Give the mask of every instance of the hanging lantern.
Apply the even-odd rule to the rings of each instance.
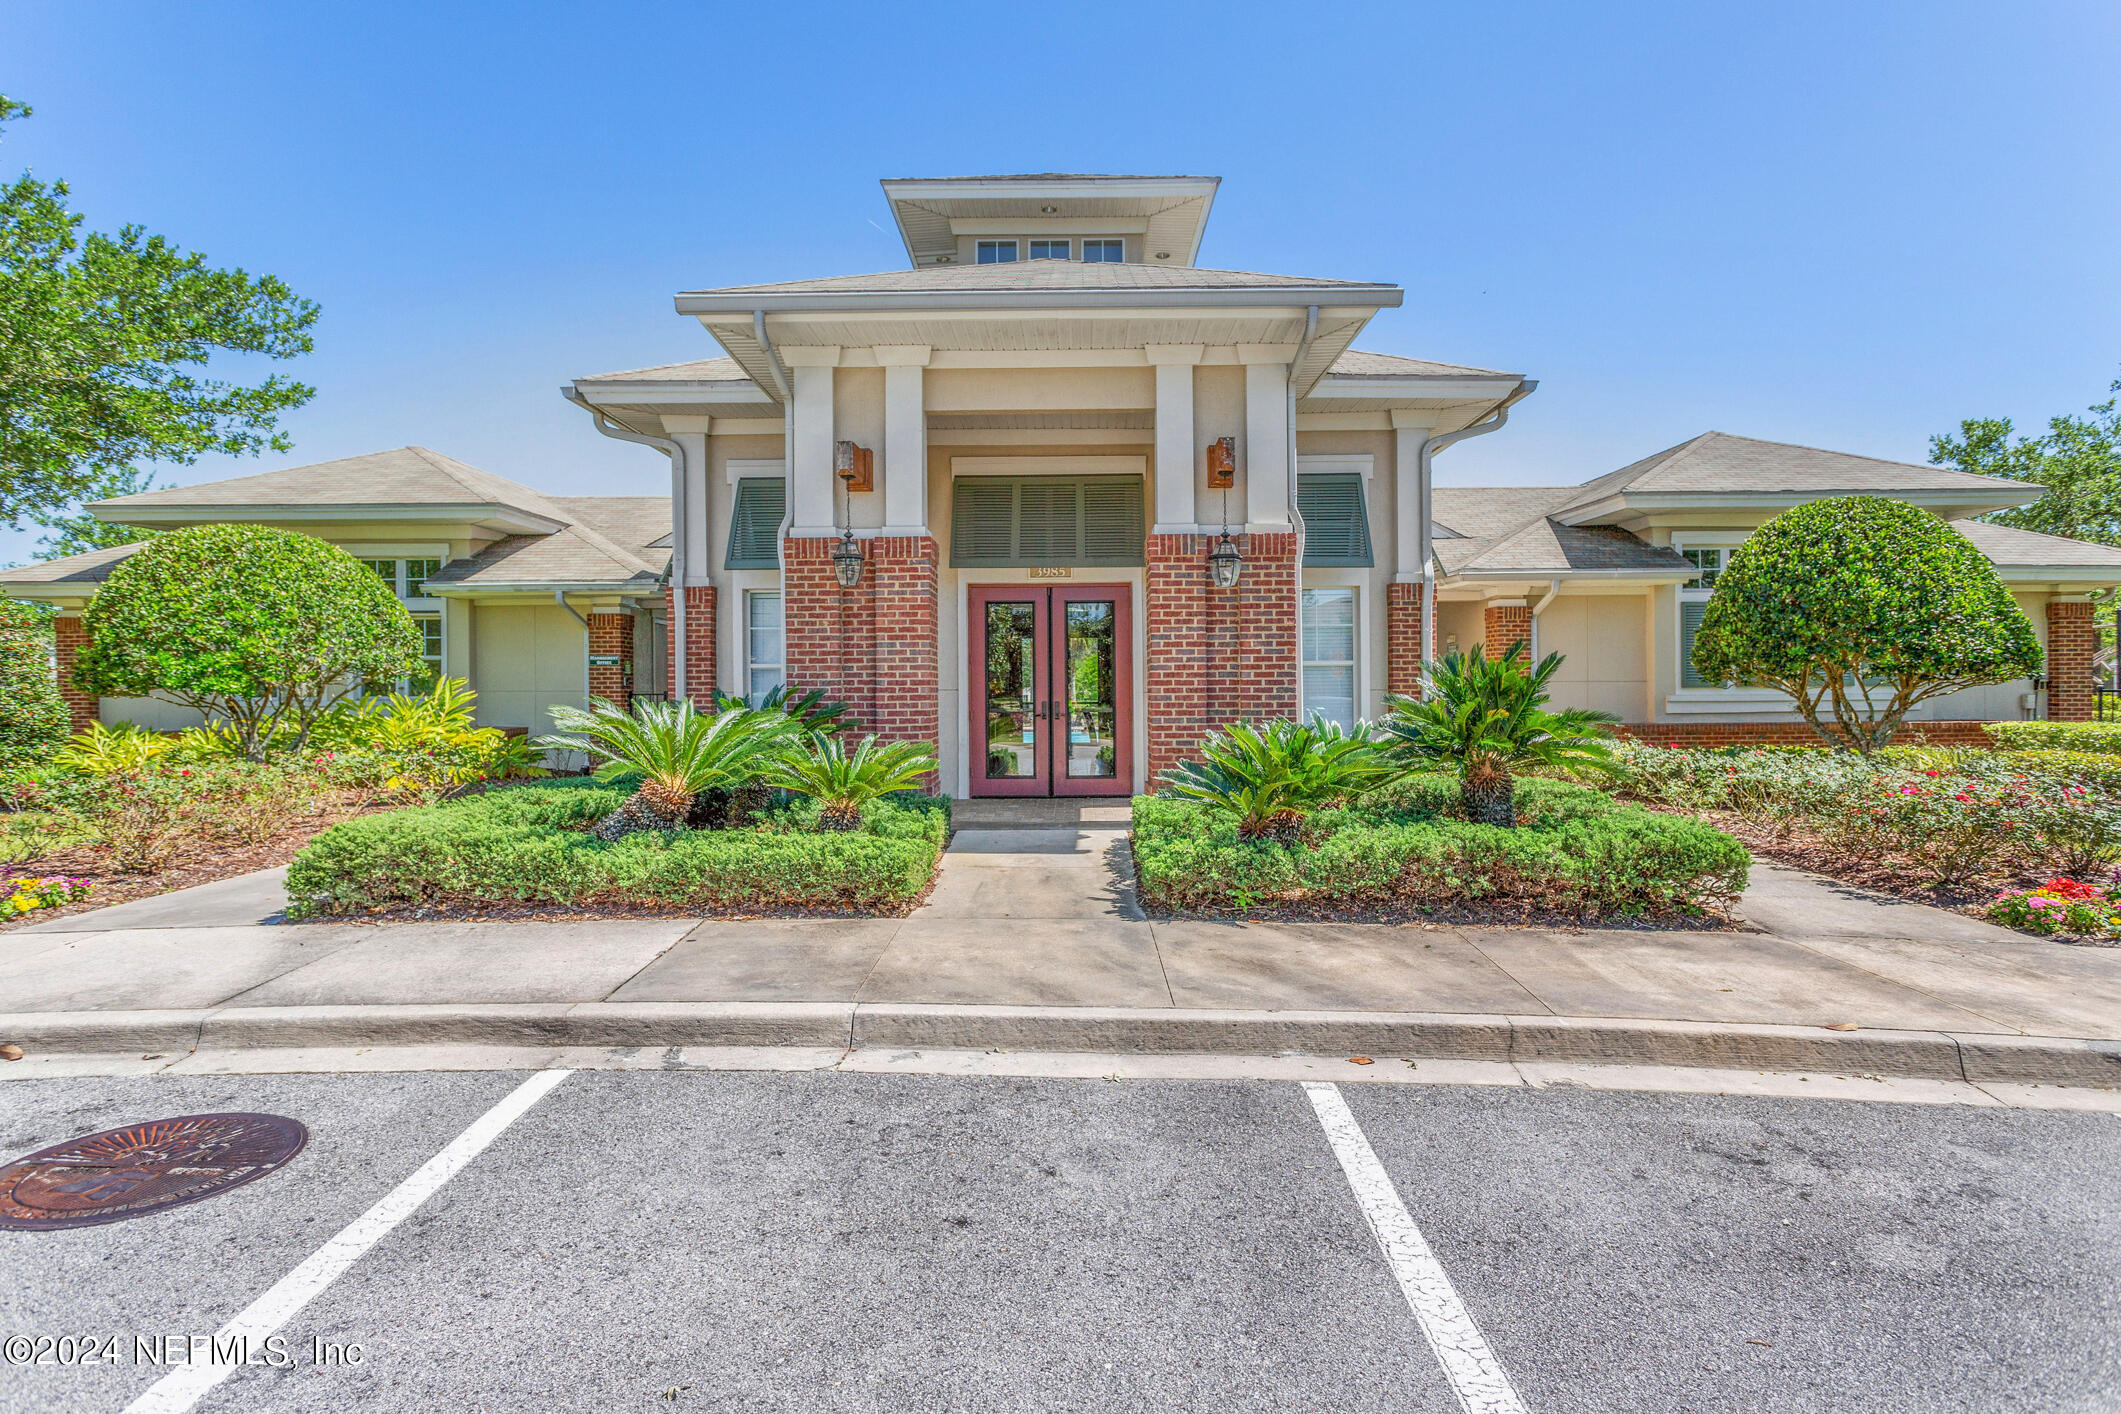
[[[1216,587],[1226,589],[1234,587],[1238,584],[1243,566],[1243,558],[1234,541],[1226,529],[1208,558],[1212,582]]]
[[[863,554],[850,529],[844,532],[841,540],[830,555],[837,582],[844,588],[854,588],[860,583],[864,562]]]

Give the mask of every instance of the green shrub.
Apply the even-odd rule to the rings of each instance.
[[[51,636],[45,613],[31,605],[0,599],[0,767],[43,759],[67,737],[70,721],[68,712],[58,692],[51,659]]]
[[[1822,740],[1867,753],[1887,744],[1909,710],[1920,702],[1969,687],[2026,677],[2040,671],[2044,659],[2032,626],[1980,550],[1938,517],[1903,502],[1872,496],[1841,496],[1812,501],[1774,517],[1735,551],[1716,583],[1692,648],[1693,665],[1709,681],[1767,685],[1788,693]]]
[[[859,831],[818,834],[798,806],[774,812],[756,828],[744,830],[639,831],[607,843],[589,829],[624,805],[632,793],[626,785],[571,779],[526,783],[439,805],[404,809],[341,823],[319,833],[291,864],[288,879],[291,916],[354,914],[400,905],[456,906],[520,904],[677,907],[710,911],[786,908],[866,909],[905,904],[926,888],[949,830],[948,802],[900,798],[868,802]]]
[[[1589,916],[1724,904],[1744,888],[1750,856],[1735,839],[1699,822],[1643,810],[1592,790],[1553,781],[1527,780],[1518,784],[1521,823],[1515,829],[1471,823],[1458,816],[1459,783],[1452,777],[1424,775],[1379,790],[1352,807],[1315,814],[1312,839],[1296,849],[1270,839],[1241,839],[1234,812],[1172,798],[1138,797],[1133,804],[1134,852],[1143,898],[1174,909],[1245,910],[1273,901],[1390,909],[1477,901]]]
[[[2009,751],[2046,750],[2121,755],[2121,721],[2104,722],[2015,721],[1986,723],[1983,728],[1999,748]]]
[[[249,759],[260,760],[278,733],[289,728],[298,747],[317,716],[367,684],[394,681],[418,670],[420,638],[406,609],[374,573],[346,552],[312,536],[254,525],[216,524],[182,528],[154,538],[115,567],[85,614],[91,641],[77,659],[75,678],[87,691],[112,696],[166,695],[234,728]]]
[[[1307,816],[1323,806],[1357,796],[1396,775],[1396,769],[1371,742],[1368,725],[1360,723],[1352,734],[1319,717],[1305,723],[1277,719],[1263,724],[1231,723],[1224,732],[1209,734],[1198,747],[1200,761],[1186,760],[1164,776],[1167,793],[1233,812],[1240,833],[1249,838],[1269,835],[1292,843],[1301,837]]]

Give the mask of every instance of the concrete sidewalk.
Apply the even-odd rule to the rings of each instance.
[[[575,1045],[854,1044],[1009,1049],[1421,1055],[1871,1071],[2121,1086],[2121,950],[2074,948],[1761,863],[1740,911],[1759,933],[1148,921],[1134,896],[1123,804],[970,803],[929,902],[908,919],[384,924],[280,924],[277,873],[255,874],[0,935],[0,1038],[48,1051],[469,1041]]]

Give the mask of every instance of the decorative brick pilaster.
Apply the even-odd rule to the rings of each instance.
[[[848,706],[847,724],[886,739],[935,745],[939,739],[939,550],[931,536],[876,537],[859,542],[866,561],[860,582],[850,590],[839,585],[830,558],[836,542],[827,538],[789,538],[784,544],[784,600],[788,681],[793,691],[820,688]]]
[[[2056,721],[2092,721],[2098,716],[2094,659],[2099,644],[2092,606],[2087,600],[2050,599],[2046,607],[2048,630],[2047,643],[2048,719]]]
[[[1532,633],[1532,620],[1529,606],[1521,602],[1490,602],[1484,608],[1484,654],[1490,660],[1500,660],[1513,645],[1520,645],[1523,652],[1528,652]]]
[[[79,689],[73,684],[73,673],[78,653],[89,643],[84,618],[73,615],[53,619],[55,650],[55,672],[59,694],[69,713],[71,731],[82,732],[99,719],[100,698]]]
[[[1395,582],[1387,585],[1388,692],[1409,697],[1418,696],[1423,665],[1421,637],[1422,585]]]
[[[1239,538],[1245,562],[1238,586],[1223,590],[1213,586],[1206,560],[1217,537],[1189,534],[1151,536],[1146,545],[1147,641],[1145,648],[1150,790],[1159,776],[1188,755],[1206,733],[1234,721],[1262,721],[1295,716],[1299,697],[1298,562],[1294,534],[1254,534]]]
[[[712,707],[717,686],[716,619],[718,596],[715,586],[689,586],[684,593],[686,612],[686,693],[698,708]],[[666,586],[666,606],[669,616],[665,696],[675,701],[678,659],[674,591]]]
[[[629,710],[634,688],[634,621],[631,611],[593,611],[588,615],[587,650],[589,655],[588,682],[590,696],[607,700],[624,710]]]

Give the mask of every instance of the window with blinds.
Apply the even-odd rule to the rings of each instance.
[[[1300,473],[1297,485],[1297,508],[1304,525],[1304,564],[1308,567],[1371,567],[1374,559],[1363,489],[1363,477],[1358,473]]]
[[[785,511],[785,479],[778,477],[746,478],[738,479],[732,511],[730,536],[725,562],[725,569],[776,569],[780,567],[780,530]]]
[[[1145,532],[1142,478],[1127,476],[1038,476],[1016,477],[959,477],[953,482],[951,564],[954,569],[1074,565],[1083,566],[1142,566]]]

